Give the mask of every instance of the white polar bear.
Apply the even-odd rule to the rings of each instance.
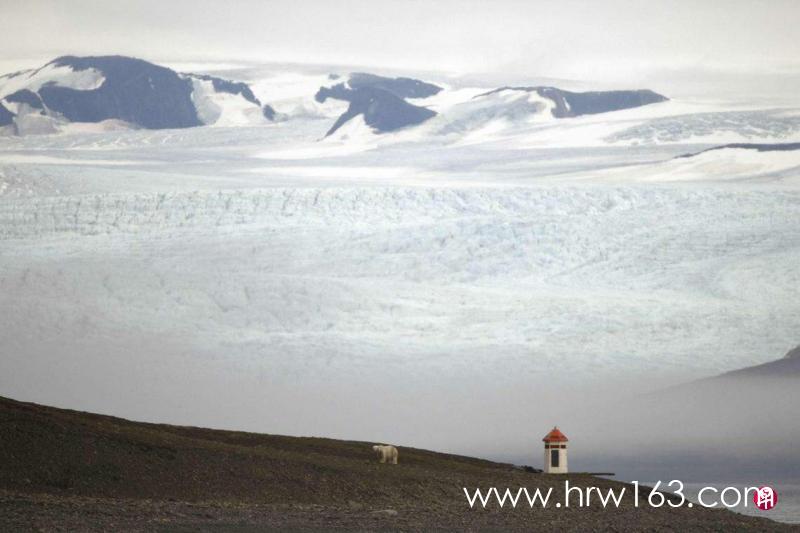
[[[380,463],[385,463],[398,464],[398,451],[396,447],[391,445],[374,445],[372,448],[375,452]]]

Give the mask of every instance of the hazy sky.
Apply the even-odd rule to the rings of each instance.
[[[698,71],[727,74],[748,73],[791,75],[799,71],[800,43],[795,31],[800,18],[800,2],[793,0],[751,1],[646,1],[630,0],[541,2],[529,0],[481,1],[462,0],[426,1],[349,0],[335,1],[305,0],[242,1],[172,0],[113,2],[104,0],[1,0],[0,18],[6,22],[0,35],[0,62],[34,67],[39,60],[62,54],[130,54],[153,60],[233,59],[268,62],[277,61],[353,64],[463,72],[503,71],[542,76],[606,81],[643,79],[655,72],[689,76]]]

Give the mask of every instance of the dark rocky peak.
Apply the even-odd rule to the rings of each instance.
[[[323,103],[329,98],[350,102],[349,108],[336,121],[325,136],[329,136],[350,120],[361,114],[364,118],[365,123],[378,133],[394,131],[407,126],[418,124],[436,115],[434,111],[410,104],[392,92],[381,88],[366,86],[355,88],[348,88],[343,82],[332,87],[323,87],[316,93],[315,98],[318,102]]]

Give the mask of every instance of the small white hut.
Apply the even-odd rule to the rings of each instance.
[[[544,473],[563,474],[568,473],[567,450],[567,445],[568,439],[556,426],[543,438],[544,446]]]

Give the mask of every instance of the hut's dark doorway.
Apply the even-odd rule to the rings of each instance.
[[[559,467],[559,450],[551,450],[551,466],[554,467]]]

